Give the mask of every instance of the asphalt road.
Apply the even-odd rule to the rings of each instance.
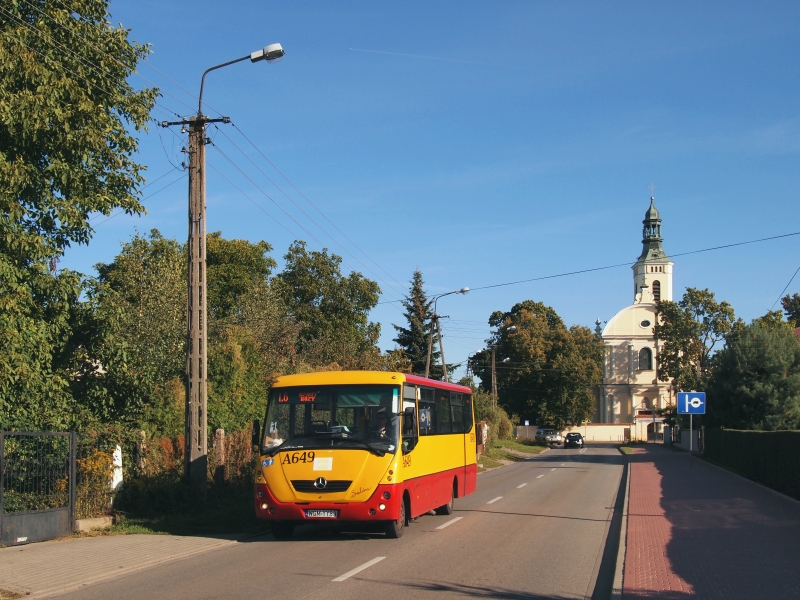
[[[607,575],[608,565],[603,561],[606,539],[625,462],[615,447],[595,445],[583,450],[550,450],[537,457],[479,475],[477,493],[457,501],[453,516],[426,515],[411,523],[400,540],[390,540],[377,533],[329,531],[308,527],[298,528],[292,541],[277,542],[269,534],[215,551],[149,569],[61,596],[70,599],[209,599],[230,598],[332,599],[380,597],[409,599],[448,595],[519,599],[556,598],[592,598],[600,570]]]

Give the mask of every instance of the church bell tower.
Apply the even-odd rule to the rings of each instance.
[[[661,227],[662,221],[654,203],[654,197],[650,197],[651,203],[643,221],[643,250],[636,263],[632,266],[634,277],[634,303],[652,303],[661,300],[673,300],[672,282],[673,268],[674,263],[667,257],[662,246]]]

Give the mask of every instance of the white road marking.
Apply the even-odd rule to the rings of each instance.
[[[499,497],[497,497],[487,502],[486,504],[492,504],[498,501],[504,497],[501,496]]]
[[[517,489],[520,489],[526,486],[528,484],[526,483],[522,483],[521,485],[517,486]]]
[[[340,582],[345,580],[379,562],[387,558],[381,556],[373,559],[332,580],[332,582]]]
[[[556,468],[553,468],[550,470],[551,472],[556,470]]]
[[[584,448],[580,450],[580,453],[584,453],[586,452],[586,448]]]
[[[449,521],[435,528],[439,530],[443,529],[456,522],[464,518],[462,517],[455,517]]]
[[[565,466],[565,463],[561,463],[560,467],[561,466]]]
[[[536,477],[537,479],[542,477],[545,475],[543,475],[543,474]]]

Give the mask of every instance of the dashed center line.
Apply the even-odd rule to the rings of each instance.
[[[526,486],[528,484],[526,483],[522,483],[521,485],[517,486],[517,489],[520,489]]]
[[[456,522],[464,518],[462,517],[456,517],[437,527],[435,529],[439,530],[443,529]]]
[[[551,472],[556,470],[556,468],[551,468],[550,470]]]
[[[561,466],[565,466],[565,463],[561,463],[560,467]]]
[[[539,475],[536,477],[537,479],[543,477],[544,475],[542,474],[540,475]]]
[[[345,580],[360,572],[381,561],[387,557],[380,556],[382,557],[377,557],[363,564],[332,580],[332,582],[340,582]]]
[[[499,496],[487,502],[486,504],[492,504],[498,501],[504,497],[500,496]]]

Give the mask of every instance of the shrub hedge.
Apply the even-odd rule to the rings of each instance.
[[[746,477],[794,498],[800,499],[800,431],[751,431],[720,429],[706,429],[704,456]]]

